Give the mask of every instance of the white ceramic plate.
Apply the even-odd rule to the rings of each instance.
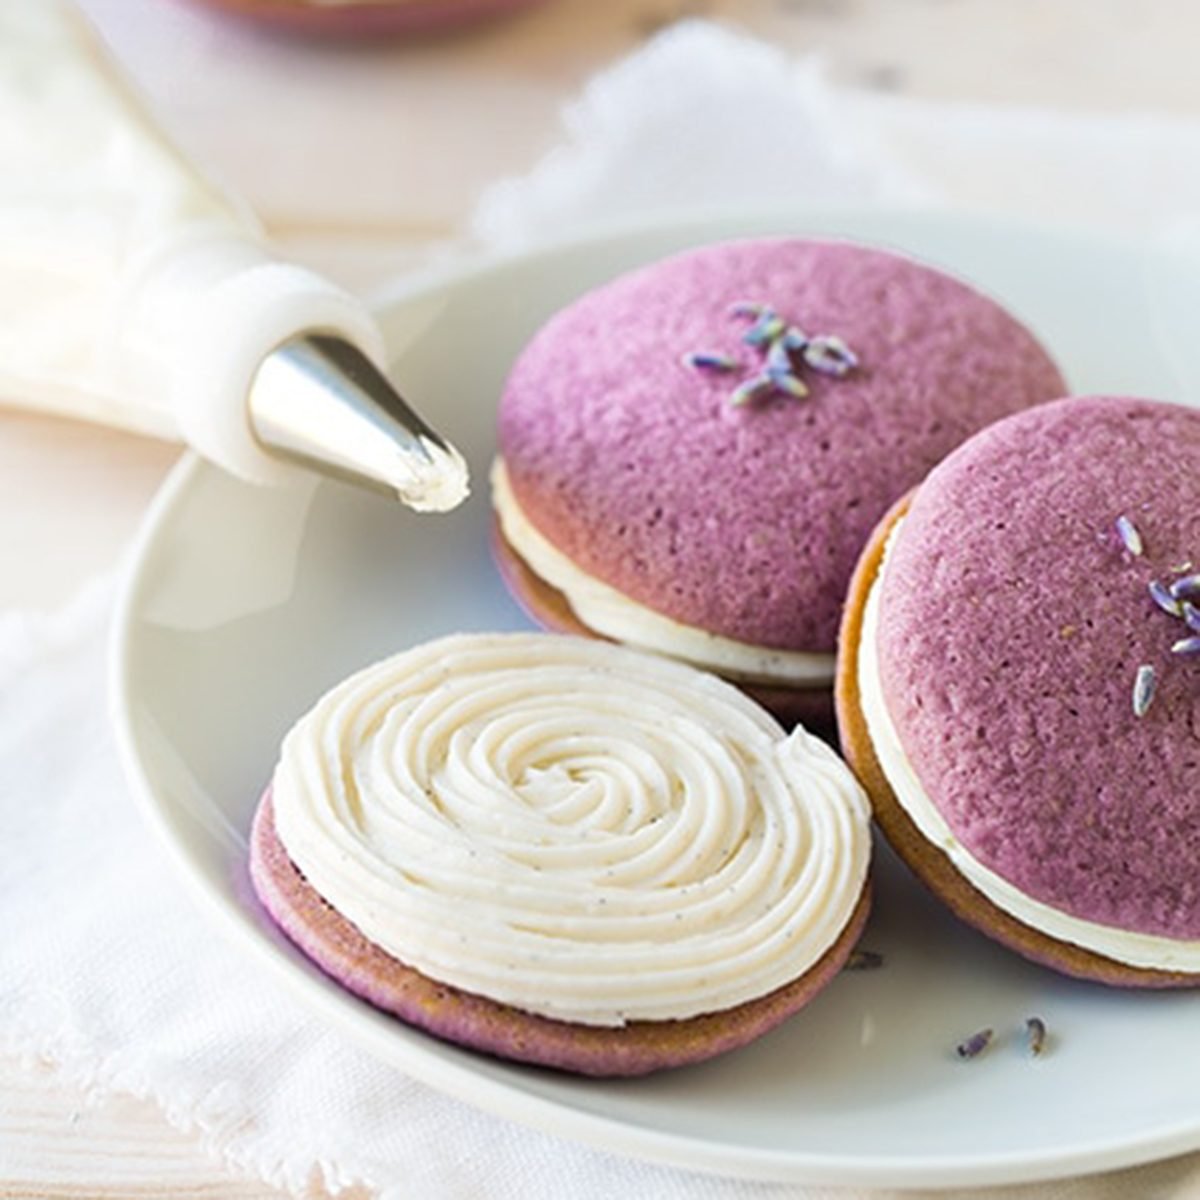
[[[114,651],[118,719],[127,767],[142,804],[209,912],[319,1013],[404,1070],[481,1107],[622,1153],[740,1177],[892,1186],[998,1183],[1110,1168],[1200,1146],[1200,1078],[1191,1053],[1200,1023],[1200,995],[1127,994],[1068,981],[1025,963],[963,928],[937,908],[890,857],[880,856],[875,913],[864,944],[887,955],[884,969],[843,975],[808,1009],[754,1046],[710,1063],[636,1081],[595,1083],[489,1060],[414,1032],[343,992],[276,936],[250,896],[244,869],[247,828],[285,729],[325,688],[369,660],[447,631],[525,627],[489,561],[486,469],[492,450],[495,400],[514,354],[542,319],[592,283],[689,244],[749,232],[835,233],[903,248],[974,280],[1024,317],[1059,356],[1076,390],[1169,395],[1172,385],[1147,314],[1141,261],[1131,249],[1097,241],[944,217],[809,214],[626,233],[426,280],[393,292],[382,308],[400,387],[468,455],[476,495],[449,517],[417,517],[386,501],[331,483],[279,493],[251,488],[196,460],[186,461],[168,482],[149,516],[119,614]],[[998,1030],[998,1044],[974,1062],[956,1060],[955,1042],[986,1025]],[[1050,1050],[1035,1062],[1019,1034],[1030,1014],[1047,1021]]]

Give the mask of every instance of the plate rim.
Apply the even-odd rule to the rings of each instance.
[[[169,803],[159,799],[151,776],[140,756],[133,715],[135,703],[131,666],[139,603],[149,584],[149,568],[162,530],[187,504],[196,479],[216,469],[189,449],[173,467],[145,511],[122,568],[108,645],[108,701],[122,769],[140,812],[198,904],[228,936],[303,1001],[308,1011],[331,1023],[366,1051],[434,1088],[488,1113],[606,1151],[668,1166],[736,1179],[827,1185],[895,1187],[952,1187],[1025,1183],[1135,1166],[1200,1148],[1200,1115],[1121,1141],[1024,1152],[852,1157],[845,1155],[738,1146],[644,1126],[563,1103],[444,1057],[412,1030],[350,1019],[347,993],[331,992],[299,963],[285,955],[214,887],[173,826]],[[458,258],[437,264],[375,289],[368,299],[374,310],[395,308],[458,284],[559,254],[593,252],[607,244],[667,235],[697,240],[750,236],[771,225],[800,237],[805,227],[852,224],[859,219],[904,225],[952,224],[962,229],[1098,246],[1109,252],[1138,252],[1135,239],[959,212],[865,205],[720,212],[615,222],[526,247]],[[513,1117],[513,1098],[520,1099],[520,1118]]]

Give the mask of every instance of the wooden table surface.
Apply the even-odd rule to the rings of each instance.
[[[459,229],[488,180],[526,170],[557,140],[559,107],[591,73],[680,16],[707,15],[729,20],[799,53],[820,49],[835,80],[922,97],[1110,111],[1144,109],[1200,116],[1200,78],[1194,52],[1200,41],[1200,4],[1187,0],[912,0],[550,0],[539,9],[452,38],[372,46],[326,45],[279,38],[168,0],[82,0],[87,9],[182,143],[245,196],[297,255],[361,287],[418,263]],[[173,447],[91,426],[0,408],[0,561],[18,567],[0,572],[0,607],[55,604],[114,561],[178,451]],[[279,1195],[256,1181],[239,1179],[147,1103],[120,1096],[94,1103],[56,1075],[53,1065],[0,1058],[0,1197],[217,1197],[239,1200]]]

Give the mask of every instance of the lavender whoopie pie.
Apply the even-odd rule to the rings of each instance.
[[[1200,984],[1200,411],[1117,396],[1066,399],[1012,416],[967,441],[881,523],[857,568],[845,616],[838,682],[838,714],[843,748],[870,793],[878,823],[915,872],[964,919],[1028,957],[1073,975],[1119,985],[1161,987]]]
[[[840,970],[862,928],[869,904],[869,805],[857,781],[833,751],[800,728],[788,735],[766,711],[723,681],[680,664],[597,640],[537,634],[470,634],[442,638],[367,667],[331,690],[288,733],[270,786],[258,807],[251,839],[251,879],[270,916],[313,961],[352,992],[437,1037],[509,1059],[590,1075],[635,1075],[705,1059],[756,1039],[805,1005]]]
[[[518,357],[503,394],[492,492],[498,519],[497,559],[511,587],[533,617],[548,627],[601,636],[681,659],[741,683],[782,717],[829,722],[837,624],[854,561],[879,517],[956,445],[997,418],[1065,394],[1064,380],[1036,339],[999,305],[951,276],[892,253],[840,242],[774,239],[710,245],[635,271],[585,295],[550,320]]]

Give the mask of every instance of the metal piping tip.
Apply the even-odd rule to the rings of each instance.
[[[287,341],[265,358],[251,385],[247,408],[254,435],[265,449],[334,476],[392,495],[418,511],[448,511],[468,495],[468,471],[462,456],[411,409],[386,378],[355,345],[337,336],[308,333]]]

